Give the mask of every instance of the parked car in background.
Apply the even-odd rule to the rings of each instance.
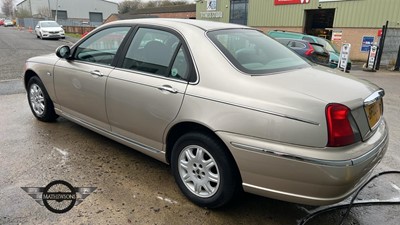
[[[5,27],[14,26],[14,24],[12,20],[6,19],[4,21],[4,25]]]
[[[65,37],[65,32],[62,27],[61,25],[54,21],[39,21],[35,28],[35,31],[37,38],[46,39],[64,39]]]
[[[294,51],[301,56],[311,61],[320,65],[326,66],[330,66],[329,61],[329,53],[323,46],[323,45],[316,43],[311,43],[307,41],[294,39],[282,38],[276,38],[277,41],[288,47]]]
[[[186,197],[202,207],[217,208],[237,197],[241,190],[268,197],[305,204],[320,205],[335,203],[345,199],[366,182],[374,169],[385,154],[388,144],[388,129],[383,114],[383,89],[369,82],[312,66],[300,56],[256,29],[240,25],[199,20],[171,19],[157,19],[117,20],[101,26],[70,47],[66,45],[58,48],[54,54],[35,57],[27,60],[24,73],[24,80],[29,106],[33,114],[38,120],[46,122],[54,121],[61,116],[170,165],[177,184]]]
[[[267,32],[269,36],[275,38],[283,38],[298,39],[307,41],[311,43],[316,43],[320,44],[324,46],[324,48],[328,50],[330,54],[330,67],[335,68],[339,67],[338,66],[339,59],[340,53],[332,43],[328,40],[324,38],[306,34],[287,31],[275,30]],[[348,73],[351,69],[352,63],[349,59],[349,61],[347,64],[346,70]]]
[[[4,24],[4,19],[0,18],[0,26],[3,26]]]

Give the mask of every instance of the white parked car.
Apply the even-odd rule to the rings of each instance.
[[[6,27],[10,26],[14,26],[13,22],[11,20],[7,19],[5,19],[4,22],[4,26]]]
[[[40,39],[49,38],[60,39],[60,38],[64,39],[65,37],[65,32],[62,27],[61,25],[54,21],[39,21],[35,28],[35,31],[37,38],[42,38]]]

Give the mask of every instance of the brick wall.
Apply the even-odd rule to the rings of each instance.
[[[104,22],[105,23],[107,23],[119,20],[118,16],[114,14],[110,15]]]
[[[379,38],[377,37],[378,29],[379,28],[373,29],[372,29],[350,28],[336,28],[333,30],[341,30],[342,32],[342,40],[340,41],[335,41],[333,42],[338,48],[340,51],[340,46],[344,43],[350,43],[351,45],[351,50],[350,57],[352,60],[359,61],[365,61],[366,63],[368,56],[368,52],[364,53],[365,52],[361,52],[362,40],[363,36],[373,36],[374,38],[374,42],[378,42],[376,43],[379,44]]]

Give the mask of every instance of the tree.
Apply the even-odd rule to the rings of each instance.
[[[16,16],[19,18],[31,18],[32,16],[31,12],[29,10],[22,8],[17,11],[16,12]]]
[[[118,9],[120,14],[128,13],[128,12],[143,8],[148,8],[161,7],[175,5],[181,5],[188,4],[187,0],[179,0],[175,1],[171,0],[152,0],[144,3],[142,0],[126,0],[122,2],[119,5]]]
[[[143,7],[142,6],[141,0],[125,0],[119,4],[118,10],[120,14],[129,13],[127,12],[135,10]]]
[[[3,12],[7,17],[11,17],[13,13],[14,4],[14,0],[2,0],[3,6],[2,5],[1,9]]]
[[[52,12],[48,7],[44,6],[45,7],[40,7],[38,10],[38,14],[42,17],[50,17],[48,18],[52,17]]]
[[[181,5],[188,4],[188,2],[184,0],[177,1],[167,0],[161,0],[163,1],[157,0],[153,0],[151,1],[150,1],[145,4],[144,4],[143,8],[147,8],[162,7],[176,5]]]

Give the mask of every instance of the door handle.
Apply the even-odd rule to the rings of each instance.
[[[178,93],[178,90],[168,85],[163,85],[163,86],[156,88],[159,89],[161,91],[166,91],[172,93]]]
[[[101,77],[105,75],[103,74],[98,70],[94,70],[89,73],[94,76]]]

